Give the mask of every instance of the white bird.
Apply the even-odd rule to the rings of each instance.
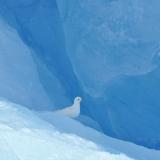
[[[59,114],[63,115],[73,118],[75,118],[79,116],[80,112],[80,103],[82,99],[81,97],[76,97],[74,100],[74,102],[72,106],[69,106],[63,109],[57,110],[53,112]]]

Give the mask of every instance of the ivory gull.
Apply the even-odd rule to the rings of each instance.
[[[80,103],[82,99],[81,97],[76,97],[74,100],[74,102],[72,106],[64,107],[66,108],[54,111],[54,113],[56,113],[67,116],[73,118],[75,118],[79,116],[80,112]]]

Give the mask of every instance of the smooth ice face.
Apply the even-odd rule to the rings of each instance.
[[[61,107],[72,102],[72,99],[77,95],[81,95],[83,90],[79,87],[79,83],[73,71],[72,65],[68,56],[66,53],[65,43],[65,39],[63,29],[56,2],[55,0],[49,1],[51,0],[24,0],[23,2],[19,0],[17,1],[6,0],[5,2],[0,0],[0,13],[6,21],[8,23],[17,30],[18,33],[21,38],[28,46],[34,50],[32,53],[33,58],[38,71],[39,77],[42,84],[50,99],[53,100],[55,105],[46,105],[46,108],[56,108]]]
[[[15,102],[23,104],[29,107],[44,107],[47,105],[51,104],[51,103],[40,82],[36,66],[31,55],[32,50],[28,48],[19,37],[19,36],[15,30],[10,27],[6,24],[0,19],[0,96],[11,100]]]
[[[86,91],[93,96],[98,97],[103,96],[107,83],[118,76],[123,75],[136,75],[145,74],[153,70],[157,65],[153,63],[153,59],[159,48],[159,30],[160,24],[158,19],[160,12],[157,6],[159,5],[159,1],[155,0],[150,5],[150,1],[131,1],[127,0],[113,1],[107,1],[101,0],[97,1],[85,0],[79,1],[69,0],[66,4],[65,0],[58,0],[59,8],[61,15],[65,33],[67,49],[75,71],[78,78]]]
[[[159,124],[160,118],[156,116],[160,109],[160,103],[158,95],[159,85],[159,60],[160,20],[160,11],[158,7],[160,4],[159,0],[153,0],[151,5],[150,0],[144,0],[140,1],[136,0],[121,0],[117,1],[97,0],[98,1],[86,0],[77,1],[71,0],[65,2],[65,0],[57,0],[64,28],[67,50],[71,60],[75,72],[85,92],[96,98],[93,103],[89,102],[87,106],[90,112],[89,114],[99,122],[105,132],[110,135],[150,147],[159,148],[160,136]]]

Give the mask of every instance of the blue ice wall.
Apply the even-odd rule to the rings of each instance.
[[[39,0],[23,1],[24,2],[18,1],[12,1],[9,0],[5,1],[1,1],[1,14],[11,26],[16,28],[24,42],[30,47],[34,49],[33,56],[36,62],[38,68],[40,79],[43,85],[47,92],[49,97],[55,101],[55,106],[63,106],[71,100],[77,95],[82,94],[76,77],[73,72],[72,66],[69,59],[65,49],[64,38],[61,22],[57,8],[56,2],[54,1]],[[58,77],[58,83],[56,79],[55,81],[55,76]]]
[[[160,67],[155,70],[145,75],[137,76],[125,76],[118,78],[110,83],[106,89],[105,93],[108,98],[107,103],[106,101],[107,107],[107,111],[110,122],[114,131],[119,138],[123,138],[129,141],[131,138],[135,142],[142,145],[146,145],[146,146],[159,149],[160,147],[160,139],[159,132],[160,134],[159,119],[160,110],[159,103],[159,96],[160,87],[159,83],[160,75]]]
[[[0,13],[9,25],[17,30],[21,38],[27,45],[33,49],[32,55],[38,70],[40,80],[49,98],[54,101],[55,105],[40,109],[50,109],[63,106],[70,103],[74,96],[79,95],[83,97],[82,109],[82,113],[91,117],[99,123],[105,133],[109,135],[153,148],[159,148],[160,144],[160,131],[159,127],[160,117],[158,116],[160,103],[158,94],[159,88],[159,66],[160,14],[159,6],[160,2],[157,0],[153,0],[151,4],[149,0],[94,0],[96,1],[88,0],[32,0],[0,0]]]
[[[29,107],[39,108],[49,106],[54,104],[54,101],[49,99],[39,79],[39,75],[37,71],[37,68],[34,61],[33,61],[31,49],[23,42],[17,33],[16,30],[7,25],[0,17],[0,97],[4,97],[5,99],[9,99],[10,101],[22,104]]]
[[[88,106],[90,113],[101,125],[106,133],[116,137],[132,141],[139,144],[145,145],[149,147],[158,147],[160,138],[158,125],[160,118],[154,113],[160,109],[159,105],[155,105],[155,100],[160,103],[158,96],[157,89],[159,81],[159,76],[158,72],[159,64],[159,48],[160,32],[158,28],[160,27],[160,11],[158,7],[160,3],[158,0],[154,0],[151,4],[148,0],[141,1],[123,0],[111,1],[101,0],[97,1],[85,0],[78,1],[70,0],[66,2],[63,0],[57,0],[64,29],[68,54],[70,58],[76,75],[83,88],[83,90],[93,97],[95,101],[93,105]],[[158,74],[150,74],[153,72]],[[154,127],[150,127],[152,123]],[[148,96],[148,91],[151,96]],[[129,77],[127,79],[123,77]]]

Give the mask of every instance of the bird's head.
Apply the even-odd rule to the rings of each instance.
[[[74,99],[74,103],[79,103],[83,100],[82,99],[81,97],[77,97]]]

